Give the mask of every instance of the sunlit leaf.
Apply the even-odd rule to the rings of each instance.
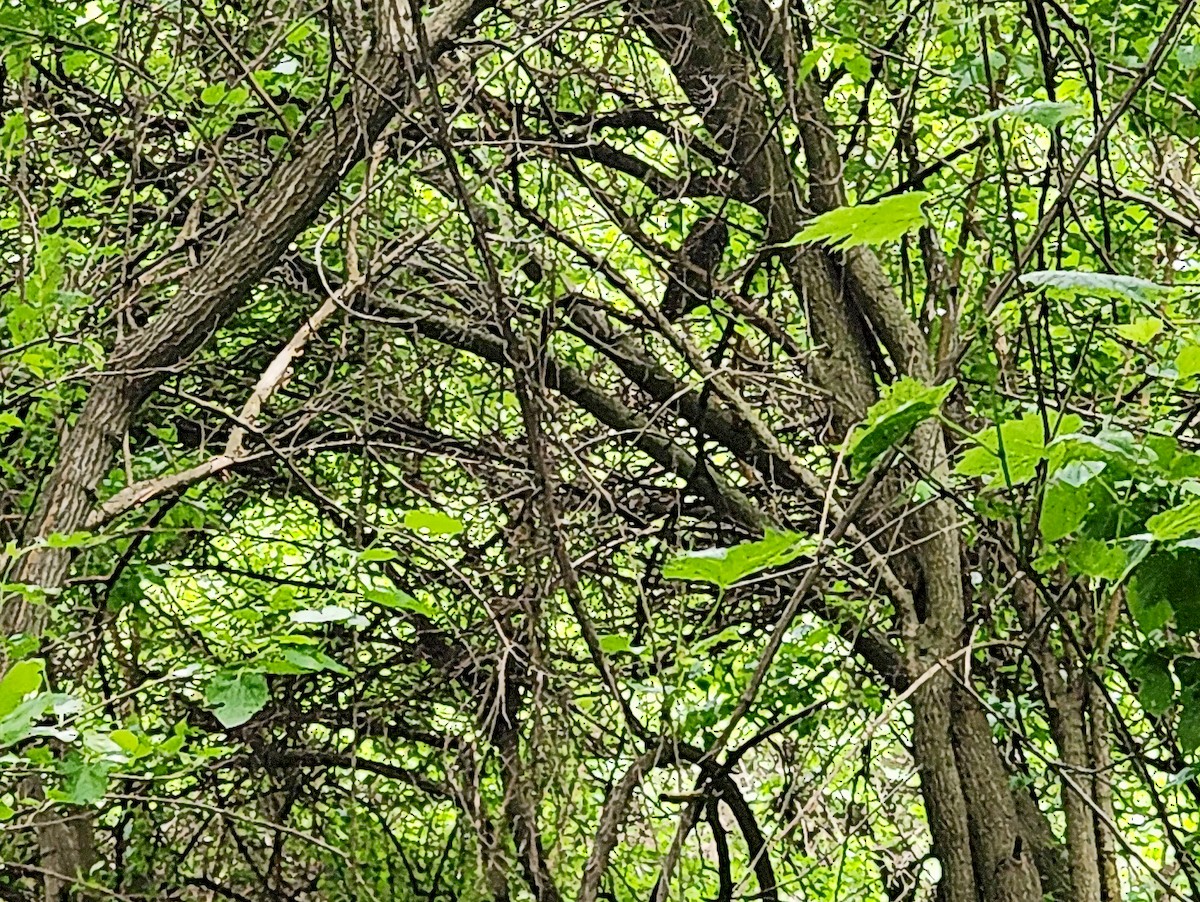
[[[915,191],[896,195],[871,203],[842,207],[818,216],[796,235],[781,246],[789,247],[807,243],[826,243],[836,249],[843,250],[858,246],[877,246],[898,240],[927,222],[922,206],[930,196],[928,192]]]
[[[663,576],[669,579],[708,582],[724,589],[752,575],[790,562],[811,549],[812,541],[797,533],[768,531],[762,540],[727,547],[696,550],[679,554],[664,565]]]
[[[293,622],[307,624],[324,623],[348,620],[354,616],[354,611],[338,605],[327,605],[319,609],[306,609],[292,612],[288,615]]]
[[[1164,541],[1181,538],[1200,531],[1200,500],[1195,500],[1161,512],[1151,517],[1146,522],[1146,527],[1156,541]]]
[[[44,661],[37,659],[15,662],[0,680],[0,717],[4,717],[14,710],[27,696],[40,688],[44,670]]]
[[[442,512],[413,510],[405,513],[404,522],[407,528],[416,531],[428,532],[433,535],[455,535],[463,531],[465,525],[459,520]]]
[[[268,686],[264,674],[253,671],[244,671],[239,673],[220,675],[211,680],[206,688],[206,698],[219,722],[228,729],[245,723],[265,706],[269,698]]]
[[[931,388],[914,379],[904,377],[888,388],[882,399],[869,409],[865,423],[856,431],[849,448],[852,473],[856,478],[861,477],[879,457],[896,445],[904,441],[921,422],[936,414],[955,385],[953,380]]]

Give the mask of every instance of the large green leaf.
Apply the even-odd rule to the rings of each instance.
[[[938,413],[941,405],[955,385],[954,379],[938,386],[928,387],[914,379],[905,376],[888,388],[883,398],[869,409],[864,424],[858,428],[850,444],[849,452],[852,476],[861,477],[877,459],[893,447],[906,439],[921,422]]]
[[[788,247],[808,243],[825,243],[842,250],[865,245],[875,246],[898,240],[907,233],[916,229],[927,221],[922,206],[929,196],[928,192],[915,191],[895,195],[872,203],[837,208],[814,218],[803,230],[781,246]]]
[[[1033,288],[1044,289],[1056,294],[1070,296],[1085,296],[1107,298],[1116,297],[1139,301],[1149,300],[1154,294],[1169,291],[1168,287],[1138,277],[1076,270],[1041,270],[1023,274],[1020,278],[1021,282]]]
[[[40,693],[19,704],[4,717],[0,719],[0,748],[5,748],[34,735],[34,723],[55,704],[56,696],[49,693]]]
[[[730,547],[696,550],[680,553],[663,566],[664,578],[711,583],[725,589],[741,580],[770,568],[787,564],[812,548],[813,542],[806,537],[796,533],[768,531],[763,539]]]
[[[1173,702],[1175,693],[1175,683],[1169,667],[1169,659],[1154,649],[1146,649],[1136,658],[1130,669],[1131,676],[1138,682],[1138,697],[1147,712],[1157,716],[1165,712]]]
[[[1064,452],[1048,448],[1042,416],[1034,411],[1000,424],[997,436],[997,427],[987,427],[974,436],[977,446],[966,451],[954,471],[961,475],[983,477],[986,484],[995,483],[1017,485],[1033,480],[1037,466],[1043,460],[1049,461],[1052,471]],[[1073,433],[1083,425],[1079,416],[1067,415],[1058,419],[1051,413],[1050,422],[1061,433]]]
[[[414,531],[426,532],[432,535],[439,535],[452,536],[462,532],[465,528],[463,522],[454,517],[437,511],[412,510],[405,513],[404,520],[405,527]]]
[[[1129,563],[1129,556],[1122,547],[1101,540],[1089,538],[1081,538],[1070,544],[1065,553],[1067,563],[1073,573],[1117,582],[1122,578]]]
[[[1087,111],[1078,103],[1044,100],[1025,100],[1003,106],[973,118],[973,122],[987,122],[1002,118],[1010,118],[1029,121],[1049,129],[1053,128],[1065,121],[1082,116]]]
[[[1185,537],[1200,532],[1200,500],[1193,500],[1150,517],[1146,522],[1146,527],[1155,540],[1166,541]]]
[[[6,716],[20,705],[29,694],[38,690],[41,686],[45,663],[38,658],[14,663],[0,681],[0,718]]]
[[[1039,527],[1045,541],[1055,541],[1072,533],[1082,525],[1090,507],[1090,488],[1086,486],[1075,486],[1066,481],[1057,479],[1051,481],[1046,491],[1040,513]]]
[[[1173,618],[1180,631],[1191,632],[1200,629],[1200,568],[1200,551],[1189,549],[1178,549],[1171,551],[1160,551],[1147,556],[1135,569],[1129,584],[1128,599],[1130,609],[1142,630],[1148,632],[1162,628]]]
[[[210,681],[206,689],[206,699],[214,709],[213,713],[221,724],[228,728],[236,727],[246,722],[265,706],[269,698],[268,686],[264,674],[254,671],[244,671],[239,673],[219,675]]]
[[[63,791],[54,791],[48,794],[56,800],[75,805],[86,806],[91,805],[103,798],[108,787],[109,773],[113,765],[106,761],[85,762],[77,758],[64,763],[63,767],[66,777]]]

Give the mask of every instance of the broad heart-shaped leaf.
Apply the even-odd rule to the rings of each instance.
[[[1081,116],[1086,112],[1083,106],[1075,103],[1043,100],[1026,100],[1010,104],[973,118],[972,122],[988,122],[1003,117],[1029,121],[1050,129],[1069,119]]]
[[[14,663],[0,680],[0,718],[5,717],[20,705],[26,696],[40,688],[45,663],[38,658]]]
[[[954,471],[960,475],[984,477],[985,484],[1018,485],[1033,480],[1039,462],[1044,459],[1050,462],[1052,471],[1063,453],[1061,449],[1048,449],[1042,417],[1039,413],[1030,412],[1016,419],[1001,423],[998,436],[996,427],[986,427],[973,437],[979,446],[966,451]],[[1082,419],[1072,414],[1061,417],[1051,413],[1050,425],[1061,433],[1075,433],[1082,425]]]
[[[890,449],[907,438],[920,423],[937,413],[942,403],[956,384],[953,380],[931,388],[914,379],[904,377],[889,387],[882,399],[869,409],[864,424],[859,427],[851,442],[849,451],[852,475],[859,479],[876,460]]]
[[[1116,297],[1139,301],[1147,300],[1156,293],[1170,291],[1168,287],[1138,277],[1074,270],[1041,270],[1027,273],[1020,277],[1020,282],[1035,288],[1041,288],[1057,294],[1106,298]]]
[[[206,699],[214,709],[214,714],[220,723],[227,728],[236,727],[246,722],[265,706],[269,698],[269,691],[265,677],[262,673],[254,671],[244,671],[239,673],[218,675],[209,682],[206,688]]]
[[[834,209],[815,218],[800,232],[781,246],[788,247],[809,243],[825,242],[836,249],[842,250],[865,245],[875,246],[898,240],[927,221],[921,205],[930,197],[928,192],[917,191],[899,194],[870,203]]]
[[[663,566],[663,576],[668,579],[707,582],[724,589],[752,575],[790,562],[812,548],[812,541],[797,533],[768,531],[762,540],[744,543],[730,547],[698,550],[680,553]]]
[[[1173,617],[1178,628],[1185,633],[1200,629],[1200,581],[1196,578],[1200,570],[1200,551],[1189,549],[1178,549],[1173,551],[1160,551],[1147,556],[1134,570],[1128,589],[1128,600],[1130,609],[1142,630],[1147,633],[1163,627]]]
[[[1146,527],[1156,541],[1167,541],[1182,538],[1200,531],[1200,500],[1194,500],[1152,516],[1146,522]]]

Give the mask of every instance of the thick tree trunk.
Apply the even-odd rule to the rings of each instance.
[[[204,257],[149,323],[115,347],[105,373],[95,379],[80,417],[61,442],[58,460],[24,536],[26,546],[55,533],[71,533],[82,529],[95,501],[95,493],[140,405],[183,362],[213,336],[301,232],[310,226],[348,167],[375,140],[410,97],[408,71],[401,56],[382,47],[370,55],[355,84],[370,85],[312,133],[313,137],[277,170],[230,228],[211,242]],[[63,822],[49,817],[38,830],[44,857],[46,899],[56,902],[73,876],[86,871],[94,859],[90,821],[76,817]],[[11,581],[51,589],[63,586],[72,559],[69,550],[39,547],[19,559]],[[430,15],[425,28],[433,53],[445,52],[454,36],[489,3],[482,0],[448,0]],[[0,632],[39,635],[45,630],[48,611],[20,594],[10,594],[0,600]]]
[[[950,667],[965,673],[961,659],[965,620],[959,532],[954,509],[939,501],[909,517],[904,531],[915,547],[908,556],[925,581],[921,610],[898,610],[905,631],[909,672],[914,679],[929,674],[913,693],[914,751],[921,774],[933,843],[943,869],[940,897],[947,902],[1040,900],[1040,879],[1031,855],[1024,852],[1021,827],[1006,770],[983,711],[955,686]],[[799,194],[777,136],[772,133],[750,63],[735,50],[730,37],[705,0],[642,0],[633,4],[634,18],[644,29],[746,184],[740,194],[750,197],[767,222],[767,240],[781,243],[797,232],[803,221]],[[879,338],[900,373],[929,380],[934,370],[922,334],[886,279],[877,257],[861,248],[839,263],[822,250],[802,249],[786,260],[795,286],[806,307],[811,332],[822,351],[813,364],[818,381],[838,402],[837,419],[844,426],[862,417],[875,395],[873,334]],[[810,84],[798,93],[808,112],[805,123],[812,201],[822,209],[844,202],[839,158],[818,97]],[[752,1],[739,6],[740,21],[768,66],[788,82],[787,51],[771,31],[771,13]],[[932,473],[944,468],[944,449],[938,428],[929,424],[913,440],[917,461]]]

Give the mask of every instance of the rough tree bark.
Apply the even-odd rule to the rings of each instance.
[[[1004,763],[993,741],[987,718],[967,690],[957,686],[966,671],[962,665],[966,607],[961,568],[961,550],[954,510],[948,502],[936,501],[909,515],[904,528],[915,549],[907,556],[923,587],[915,609],[897,611],[904,635],[907,669],[913,676],[933,671],[912,695],[914,745],[934,846],[944,872],[938,894],[946,901],[1041,899],[1041,881],[1025,839]],[[805,211],[777,136],[772,133],[752,71],[709,5],[699,0],[645,0],[632,4],[633,20],[641,25],[747,186],[743,190],[766,220],[766,240],[778,244],[798,232]],[[805,248],[786,260],[799,296],[806,301],[813,338],[823,349],[814,362],[817,381],[839,401],[843,428],[862,416],[875,397],[875,380],[889,375],[876,369],[870,335],[878,336],[897,372],[930,381],[934,369],[923,334],[900,302],[874,254],[863,248],[840,258],[821,250]],[[818,210],[845,202],[838,159],[820,100],[806,81],[798,94],[810,113],[800,120],[809,167],[809,197]],[[749,4],[740,17],[770,57],[767,62],[786,76],[786,55],[769,31],[770,14]],[[921,467],[934,474],[945,469],[944,441],[932,424],[917,431],[911,451]]]
[[[209,243],[198,263],[149,322],[114,347],[105,371],[94,379],[80,416],[61,440],[57,461],[23,537],[27,547],[54,533],[70,533],[82,529],[95,502],[95,493],[136,413],[151,393],[213,335],[277,261],[297,235],[311,224],[345,172],[412,98],[408,64],[401,53],[379,46],[357,76],[373,90],[356,92],[356,102],[346,104],[320,126],[290,159],[281,164],[254,198],[248,201],[243,214]],[[60,818],[57,813],[42,819],[39,834],[47,900],[57,900],[66,893],[73,878],[88,869],[95,858],[89,817]],[[12,582],[47,589],[62,587],[71,563],[70,550],[40,546],[28,551],[13,567]],[[429,15],[424,27],[434,54],[444,53],[457,35],[490,3],[485,0],[448,0]],[[49,610],[20,594],[8,594],[0,608],[0,629],[6,634],[43,634]]]

